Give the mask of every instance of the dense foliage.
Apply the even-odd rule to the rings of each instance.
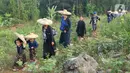
[[[40,17],[44,17],[47,16],[48,7],[50,8],[54,6],[57,6],[56,10],[65,9],[70,10],[68,11],[72,11],[74,5],[75,7],[75,13],[76,15],[83,14],[87,15],[93,11],[97,11],[99,13],[106,13],[104,12],[108,9],[113,9],[114,11],[115,5],[116,4],[124,4],[126,5],[126,9],[128,9],[129,11],[130,7],[129,5],[130,1],[128,0],[0,0],[0,15],[2,15],[2,16],[6,13],[11,14],[12,19],[13,18],[16,18],[24,20],[32,20],[38,18],[40,14]]]

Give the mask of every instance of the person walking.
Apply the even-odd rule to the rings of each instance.
[[[65,9],[61,11],[58,11],[58,13],[62,14],[61,22],[61,26],[60,27],[61,33],[59,43],[63,45],[65,48],[69,46],[67,45],[70,45],[70,41],[71,27],[71,22],[68,16],[72,14]]]
[[[29,47],[29,52],[30,60],[31,62],[35,62],[36,60],[36,48],[38,48],[38,44],[36,40],[37,37],[38,39],[38,35],[33,33],[28,34],[27,36],[25,36],[27,43]]]
[[[17,49],[17,53],[13,66],[13,71],[16,71],[20,69],[23,69],[25,65],[26,60],[27,61],[25,52],[24,52],[26,44],[26,39],[25,41],[24,35],[20,34],[16,32],[15,33],[15,34],[18,38],[13,42],[15,43],[17,48],[15,49]],[[16,62],[21,61],[22,63],[22,65],[20,65]]]
[[[90,23],[91,24],[92,24],[93,36],[96,36],[97,25],[98,19],[100,22],[100,18],[97,16],[97,12],[94,12],[91,18]]]
[[[44,19],[40,19],[36,21],[44,26],[42,26],[42,31],[44,40],[42,41],[44,41],[43,44],[43,58],[45,59],[50,58],[50,57],[55,55],[56,45],[53,33],[52,28],[50,25],[53,23],[52,20],[46,18],[42,18]]]
[[[113,19],[115,17],[113,16],[112,11],[108,10],[110,11],[107,11],[107,18],[109,24]]]
[[[83,40],[84,36],[86,33],[86,24],[85,24],[83,16],[80,16],[80,21],[79,19],[78,24],[76,30],[79,40]]]

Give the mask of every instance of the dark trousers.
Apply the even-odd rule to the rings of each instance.
[[[97,24],[92,24],[92,27],[93,31],[96,31],[97,27]]]
[[[34,47],[33,49],[29,49],[30,60],[34,60],[34,59],[36,55],[36,51]]]
[[[109,24],[112,20],[112,18],[110,17],[108,17],[108,22]]]
[[[65,48],[70,44],[70,35],[71,31],[70,30],[68,31],[65,33],[66,32],[61,32],[59,44],[60,43],[61,45],[62,43]]]
[[[13,67],[13,68],[17,67],[16,68],[20,67],[18,63],[16,62],[18,61],[20,61],[18,60],[22,61],[22,65],[24,65],[27,60],[26,59],[26,55],[24,54],[18,55],[20,54],[16,55],[16,56]]]
[[[50,58],[50,57],[55,55],[56,43],[53,47],[51,44],[52,43],[48,43],[44,42],[43,47],[43,58],[45,59]]]
[[[51,56],[55,56],[55,52],[47,52],[43,51],[43,57],[44,59],[51,58]]]
[[[78,37],[84,37],[84,33],[77,33],[78,35]]]

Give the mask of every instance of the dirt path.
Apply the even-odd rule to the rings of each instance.
[[[12,26],[6,26],[0,27],[0,30],[9,29],[13,31],[16,31],[17,28],[21,28],[24,27],[24,24],[16,24]]]
[[[24,27],[24,24],[17,24],[9,28],[13,31],[16,31],[17,28],[21,28]]]

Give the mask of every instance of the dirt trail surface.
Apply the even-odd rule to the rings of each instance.
[[[24,27],[24,24],[17,24],[9,28],[13,31],[16,31],[17,27],[18,28]]]
[[[16,31],[17,28],[21,28],[24,27],[24,24],[16,24],[12,26],[7,26],[9,27],[6,26],[0,27],[0,30],[9,29],[13,31]]]

